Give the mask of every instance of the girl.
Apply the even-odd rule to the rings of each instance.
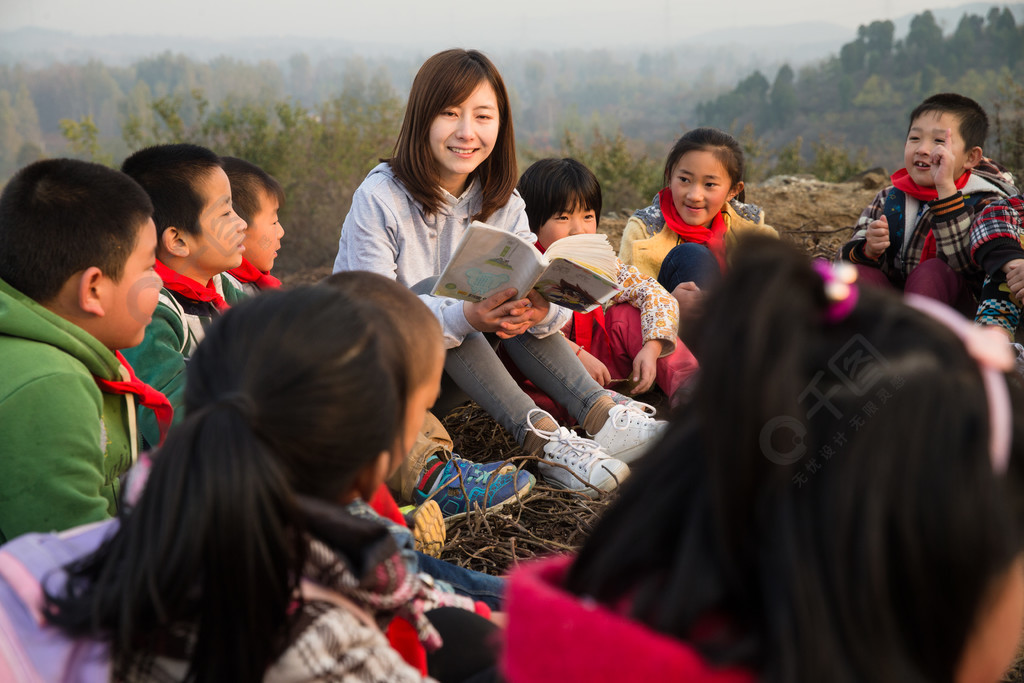
[[[78,543],[98,532],[108,539],[97,549],[46,580],[45,619],[69,635],[109,642],[115,680],[273,681],[278,680],[422,680],[390,647],[379,629],[398,614],[413,624],[429,649],[445,652],[432,616],[437,612],[460,646],[490,623],[460,608],[453,627],[443,605],[474,608],[467,598],[437,592],[420,575],[410,572],[384,527],[352,516],[341,507],[359,497],[369,498],[402,457],[437,394],[444,356],[431,315],[425,309],[419,319],[432,334],[411,354],[400,344],[398,331],[363,301],[354,301],[327,287],[308,287],[286,292],[270,291],[234,307],[214,325],[190,362],[185,399],[187,414],[157,454],[141,497],[129,513],[99,529],[86,527],[75,541],[39,535],[22,537],[3,549],[13,557],[40,544]],[[374,388],[374,401],[359,400],[367,386]]]
[[[647,392],[657,380],[659,386],[675,403],[678,391],[697,373],[697,361],[678,337],[678,304],[657,281],[620,261],[617,276],[618,283],[623,289],[606,312],[600,309],[587,314],[575,313],[563,332],[590,375],[600,384],[607,386],[617,378],[624,378],[633,395]],[[525,201],[530,228],[537,236],[537,247],[543,251],[558,239],[575,234],[593,234],[597,232],[602,204],[601,187],[596,177],[585,165],[574,159],[540,159],[522,174],[517,189]]]
[[[628,474],[628,466],[619,459],[638,456],[660,427],[638,407],[617,405],[603,388],[590,377],[558,331],[568,319],[569,311],[550,305],[534,292],[521,296],[509,289],[477,304],[427,294],[474,218],[533,240],[520,197],[513,191],[517,179],[512,121],[506,88],[495,66],[480,52],[456,49],[438,53],[426,61],[415,78],[393,157],[375,168],[356,191],[341,234],[334,270],[370,270],[390,277],[419,293],[441,322],[448,354],[444,370],[455,383],[511,433],[527,452],[540,457],[539,472],[553,486],[589,494],[612,489]],[[538,408],[516,384],[497,357],[493,344],[501,343],[521,372],[568,409],[594,440],[579,438]],[[434,496],[443,482],[434,472],[424,471],[417,487],[421,496]]]
[[[733,268],[712,296],[702,331],[702,370],[691,409],[645,458],[570,567],[562,559],[529,568],[509,579],[506,673],[514,683],[541,671],[552,680],[653,680],[803,683],[869,681],[995,683],[1012,659],[1024,616],[1024,577],[1020,459],[1024,445],[1004,374],[1013,362],[1000,335],[980,332],[942,306],[928,300],[916,311],[888,294],[837,279],[828,267],[817,268],[787,245],[761,238],[738,250]],[[599,639],[617,643],[611,654],[590,646]],[[536,630],[535,618],[560,628]]]
[[[739,143],[730,135],[714,128],[698,128],[685,133],[669,152],[664,171],[666,187],[659,192],[651,206],[636,212],[627,222],[620,245],[620,258],[627,264],[636,266],[642,273],[656,278],[680,302],[680,313],[684,320],[699,311],[703,293],[719,279],[725,267],[727,253],[744,233],[760,233],[777,236],[776,230],[764,224],[763,211],[758,206],[744,204],[744,156]]]

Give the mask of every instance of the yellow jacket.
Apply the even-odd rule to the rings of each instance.
[[[621,239],[619,257],[626,264],[635,266],[641,273],[657,278],[662,262],[670,250],[682,242],[681,238],[670,229],[665,229],[665,222],[656,198],[651,206],[636,212],[627,222]],[[724,239],[727,257],[738,240],[743,235],[758,233],[778,237],[777,231],[765,223],[763,209],[754,205],[733,201],[726,204],[724,218],[727,228]]]

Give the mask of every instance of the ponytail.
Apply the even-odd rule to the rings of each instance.
[[[955,334],[890,294],[861,286],[855,306],[836,317],[822,279],[805,256],[786,243],[753,237],[739,244],[730,273],[707,301],[698,349],[703,371],[688,410],[636,466],[615,504],[603,517],[568,574],[568,589],[615,606],[628,599],[632,616],[656,630],[691,642],[709,661],[752,668],[762,680],[787,682],[885,680],[919,682],[950,679],[992,580],[1003,575],[1022,548],[1019,503],[1021,440],[1014,440],[1009,473],[997,476],[990,463],[985,392],[978,367]]]
[[[171,431],[155,458],[149,479],[137,505],[121,516],[119,531],[91,556],[71,568],[64,593],[49,597],[49,620],[73,635],[108,634],[121,669],[145,654],[159,654],[180,627],[191,629],[189,677],[197,681],[259,681],[287,645],[289,603],[295,598],[307,555],[305,523],[296,498],[303,494],[336,503],[360,469],[393,445],[397,430],[398,382],[381,358],[391,356],[391,341],[367,308],[326,287],[311,287],[283,292],[270,292],[236,306],[213,325],[189,364],[185,420]],[[367,387],[374,387],[374,401],[360,400]]]

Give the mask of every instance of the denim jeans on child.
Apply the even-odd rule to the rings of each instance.
[[[693,243],[684,243],[675,247],[668,253],[663,261],[657,278],[659,282],[670,294],[679,283],[693,281],[702,292],[713,286],[721,277],[721,270],[718,262],[713,253],[705,245]]]

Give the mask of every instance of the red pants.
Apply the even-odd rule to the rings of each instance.
[[[606,365],[613,379],[631,377],[634,358],[643,346],[643,340],[640,311],[628,303],[614,304],[605,312],[605,332],[595,321],[590,353]],[[672,400],[680,389],[694,377],[698,369],[698,361],[678,337],[672,354],[658,359],[656,365],[656,384]],[[570,425],[574,422],[565,409],[527,380],[512,364],[510,359],[503,354],[499,354],[512,376],[539,407],[549,412],[561,424]],[[619,385],[613,384],[606,388],[614,389]]]
[[[940,301],[957,310],[969,318],[974,319],[978,304],[974,294],[964,276],[951,268],[947,263],[937,258],[932,258],[921,263],[909,274],[903,291],[907,293],[915,293]],[[895,288],[882,271],[874,267],[857,264],[858,281],[886,288]]]

